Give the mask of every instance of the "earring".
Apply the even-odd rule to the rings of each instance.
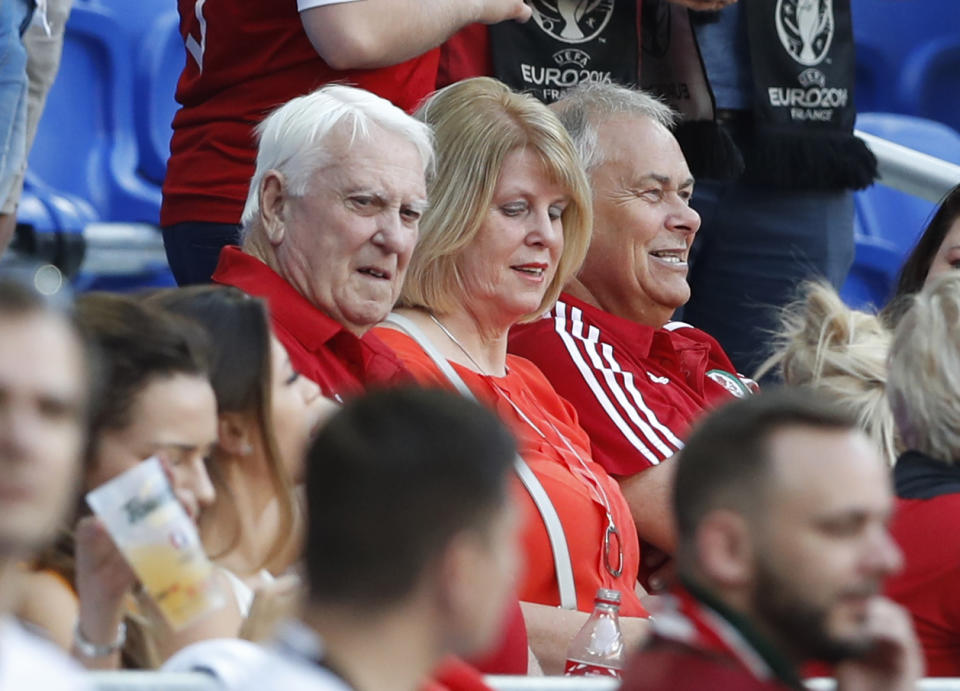
[[[253,450],[253,446],[248,442],[244,442],[240,447],[239,451],[240,455],[250,455]]]

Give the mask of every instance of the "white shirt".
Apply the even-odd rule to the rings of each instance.
[[[230,691],[262,691],[267,688],[285,691],[354,691],[337,676],[314,661],[320,658],[322,646],[316,633],[301,623],[288,621],[281,627],[275,647],[267,648],[240,639],[215,639],[200,641],[181,649],[160,668],[167,672],[203,672],[218,680],[220,688]]]
[[[248,616],[255,597],[255,593],[253,589],[237,576],[228,569],[220,567],[220,571],[226,578],[230,584],[237,604],[238,610],[244,619]],[[262,584],[267,584],[271,583],[275,580],[272,574],[264,568],[258,574]]]
[[[318,635],[311,629],[300,622],[287,621],[280,630],[276,647],[270,651],[260,667],[252,673],[246,683],[232,691],[260,691],[264,689],[281,689],[287,691],[355,691],[339,677],[329,670],[319,665],[316,661],[322,657],[322,643]]]
[[[32,689],[47,691],[92,691],[92,686],[86,678],[83,668],[50,642],[25,630],[20,624],[10,617],[0,617],[0,691],[22,691]]]
[[[235,689],[244,684],[251,672],[257,670],[268,657],[268,651],[255,643],[238,638],[221,638],[200,640],[184,647],[171,656],[161,667],[162,672],[202,672],[216,679],[223,689]]]
[[[321,6],[336,4],[342,4],[348,2],[354,2],[358,0],[297,0],[298,11],[302,12],[308,9]]]
[[[237,687],[230,691],[261,691],[265,689],[282,689],[286,691],[355,691],[338,677],[328,670],[308,661],[274,653],[270,657],[255,673],[251,674],[247,684]]]

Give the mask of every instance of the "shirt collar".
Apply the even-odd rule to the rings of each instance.
[[[573,322],[573,310],[579,310],[592,321],[603,324],[605,328],[613,328],[617,334],[627,338],[631,345],[631,351],[642,358],[650,355],[656,329],[616,315],[581,300],[566,292],[562,292],[558,302],[566,303],[568,310],[566,315],[560,314],[560,304],[555,309],[558,317],[564,316]]]
[[[960,467],[953,464],[938,460],[915,450],[910,450],[903,453],[898,459],[894,467],[894,484],[897,497],[904,499],[929,499],[946,494],[960,493]]]
[[[251,295],[264,298],[268,301],[270,312],[275,321],[288,327],[305,348],[312,351],[322,346],[342,332],[355,336],[341,325],[307,300],[287,281],[260,259],[235,246],[226,246],[221,252],[217,267],[212,277],[215,282],[232,285]]]
[[[794,665],[790,661],[776,646],[759,632],[746,616],[733,610],[710,592],[687,578],[680,577],[682,584],[697,600],[715,613],[738,634],[763,661],[780,681],[792,688],[801,689],[805,688]]]

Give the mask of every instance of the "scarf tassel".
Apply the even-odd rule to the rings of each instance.
[[[759,130],[751,139],[750,146],[743,151],[747,165],[744,179],[750,182],[775,186],[825,190],[848,189],[862,189],[871,185],[877,176],[877,160],[863,141],[851,134],[840,132],[785,132],[781,130]]]

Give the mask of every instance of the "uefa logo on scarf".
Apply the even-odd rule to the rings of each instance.
[[[826,57],[833,39],[836,25],[833,9],[833,0],[776,0],[775,20],[778,37],[785,50],[798,63],[807,66],[819,65]]]
[[[596,38],[608,24],[613,14],[614,0],[532,0],[531,5],[534,22],[546,33],[561,42],[574,44],[587,42]]]

